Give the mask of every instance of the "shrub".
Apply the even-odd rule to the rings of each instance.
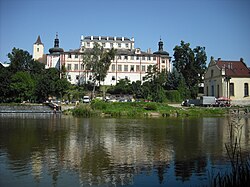
[[[91,108],[97,110],[103,110],[107,109],[107,105],[109,104],[101,100],[97,99],[93,100],[92,100],[91,104]]]
[[[72,110],[72,115],[76,116],[80,117],[78,116],[85,117],[89,117],[93,115],[93,112],[90,106],[88,105],[87,105],[83,104],[85,105],[80,105]]]
[[[149,102],[151,103],[147,103],[145,107],[146,110],[157,110],[157,104],[153,102]]]
[[[168,90],[167,92],[166,90],[166,95],[167,99],[171,102],[178,102],[182,101],[181,95],[180,94],[178,90]]]

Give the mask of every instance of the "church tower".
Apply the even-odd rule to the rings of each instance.
[[[39,35],[36,41],[33,45],[33,59],[36,60],[42,60],[44,53],[44,46],[42,42],[41,41],[40,35]]]

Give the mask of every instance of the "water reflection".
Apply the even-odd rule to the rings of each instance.
[[[0,186],[15,186],[21,182],[27,182],[26,186],[42,185],[67,186],[74,184],[80,186],[93,185],[116,186],[123,185],[146,186],[170,184],[171,186],[208,184],[207,172],[210,168],[225,169],[228,163],[224,145],[228,140],[228,118],[191,118],[181,119],[177,118],[155,119],[83,119],[51,114],[35,115],[20,115],[14,116],[0,115],[0,163],[1,169]],[[244,125],[242,129],[242,149],[248,151],[250,146],[249,135],[249,124],[248,119],[239,119]],[[31,180],[30,173],[33,176]]]

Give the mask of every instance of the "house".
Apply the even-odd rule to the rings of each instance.
[[[210,96],[214,96],[218,98],[221,97],[226,97],[231,99],[231,104],[240,105],[250,105],[249,89],[250,81],[250,69],[247,67],[242,58],[238,61],[226,61],[219,58],[216,60],[212,57],[204,77],[204,95]]]

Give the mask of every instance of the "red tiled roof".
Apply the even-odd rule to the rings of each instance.
[[[235,77],[250,77],[250,70],[246,65],[244,62],[240,61],[229,61],[217,60],[216,63],[217,66],[221,69],[225,68],[225,75]]]

